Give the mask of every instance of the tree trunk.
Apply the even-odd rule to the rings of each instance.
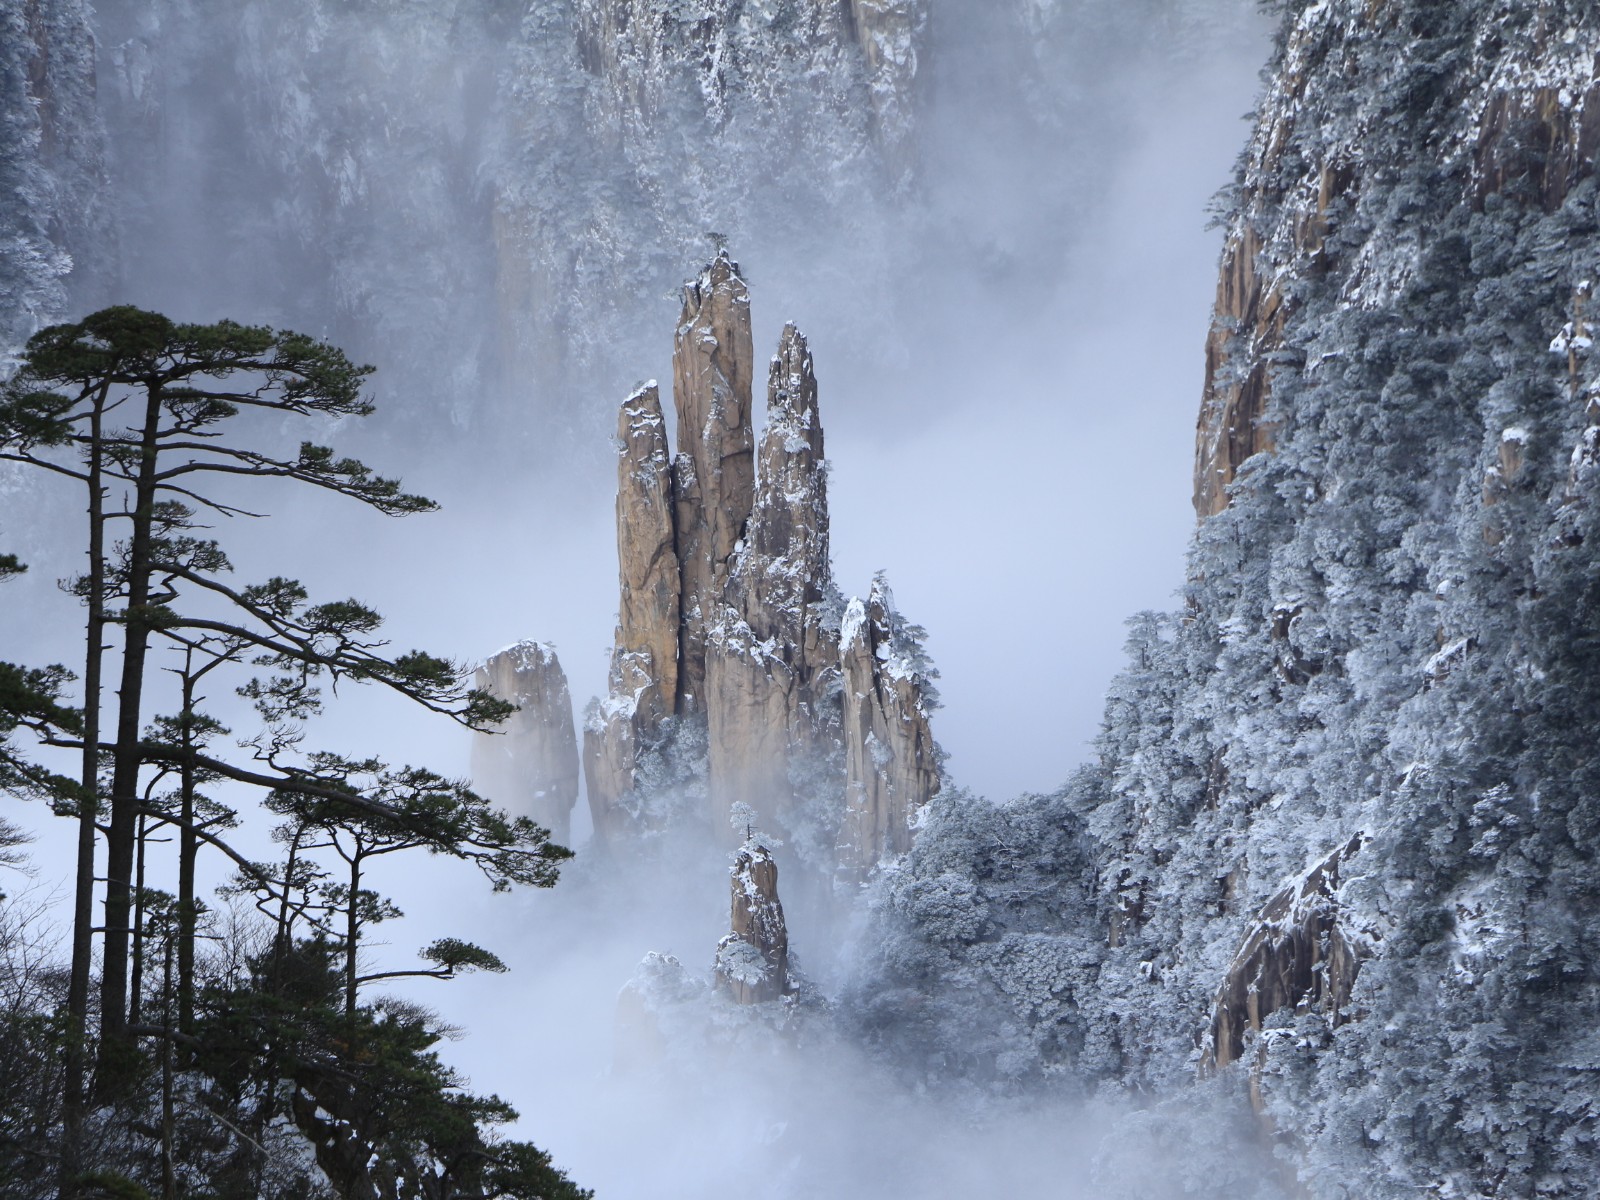
[[[136,816],[136,861],[132,913],[132,946],[130,976],[129,1019],[132,1024],[140,1024],[145,954],[145,885],[146,841],[148,829],[148,817],[142,812]]]
[[[140,803],[138,785],[142,762],[140,747],[143,683],[150,628],[148,611],[154,509],[162,390],[158,381],[146,383],[147,398],[130,541],[123,656],[111,795],[111,814],[108,853],[101,1007],[102,1034],[101,1061],[106,1066],[108,1053],[132,1050],[127,1034],[130,900],[136,837],[135,819]]]
[[[359,843],[351,858],[350,893],[347,899],[347,929],[345,973],[346,1013],[348,1018],[354,1019],[357,1005],[357,951],[359,931],[358,904],[361,854]]]
[[[106,382],[92,401],[87,467],[89,533],[83,714],[84,742],[80,776],[81,788],[74,887],[73,925],[64,1056],[63,1138],[58,1186],[61,1200],[70,1200],[78,1194],[77,1181],[82,1172],[82,1128],[86,1099],[88,1012],[92,965],[95,856],[97,837],[100,713],[104,628],[104,494],[102,478],[102,425],[104,408],[110,385]]]
[[[162,1159],[162,1200],[178,1200],[174,1164],[174,1062],[172,997],[173,993],[173,954],[172,925],[168,922],[165,943],[162,999],[162,1010],[164,1037],[162,1041],[162,1121],[161,1125]]]
[[[186,651],[180,724],[181,739],[185,757],[181,767],[178,894],[177,917],[178,1024],[181,1032],[192,1033],[193,1019],[194,975],[198,912],[195,896],[195,862],[199,844],[195,829],[195,770],[189,755],[194,751],[193,729],[195,676],[192,672],[192,651]]]

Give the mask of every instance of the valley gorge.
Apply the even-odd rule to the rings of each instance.
[[[604,1195],[936,1196],[1545,1199],[1589,1196],[1600,1168],[1600,570],[1600,362],[1592,354],[1600,243],[1600,10],[1577,0],[1273,0],[1003,0],[982,14],[953,0],[456,0],[431,6],[292,0],[0,0],[1,348],[12,365],[35,329],[128,293],[305,329],[373,359],[385,443],[434,486],[495,499],[416,547],[293,510],[311,573],[395,578],[403,613],[436,619],[472,666],[462,685],[517,706],[499,726],[439,741],[382,712],[366,720],[406,754],[438,751],[486,800],[576,851],[551,895],[478,908],[422,868],[397,892],[418,928],[465,913],[422,953],[375,952],[366,979],[482,972],[463,989],[497,1034],[472,1071],[504,1067],[529,1129]],[[1180,155],[1148,130],[1179,121],[1154,80],[1238,41],[1267,63],[1231,177],[1212,204],[1210,313],[1187,341],[1156,318],[1166,244],[1149,220]],[[1133,495],[1171,485],[1188,546],[1169,607],[1133,613],[1092,741],[1079,749],[1062,714],[1094,678],[1072,648],[1108,637],[1079,604],[1160,548],[1114,533],[1115,553],[1077,550],[1084,527],[1136,528]],[[933,657],[1004,659],[1036,685],[963,698],[1000,715],[1002,753],[1046,754],[1061,784],[985,796],[955,749],[957,671],[934,669]],[[69,580],[41,494],[3,474],[4,545]],[[1187,364],[1176,473],[1144,416],[1110,421],[1166,360]],[[1022,560],[1067,559],[1066,582],[1042,599],[1021,595]],[[906,584],[899,544],[937,545],[936,587]],[[1080,352],[1116,321],[1138,326],[1099,375]],[[381,1019],[396,1029],[434,999],[402,983]],[[978,620],[947,629],[943,590],[978,594]],[[919,469],[871,492],[858,479],[905,458]],[[8,1129],[0,1123],[0,1192],[12,1177]],[[927,631],[900,613],[882,560]],[[299,746],[286,723],[261,754]]]

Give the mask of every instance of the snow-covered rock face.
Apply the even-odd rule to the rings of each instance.
[[[776,828],[790,830],[800,823],[790,766],[827,759],[834,726],[827,693],[838,674],[838,644],[829,620],[837,605],[829,558],[826,480],[817,383],[805,337],[791,325],[785,328],[770,366],[766,426],[760,443],[758,483],[749,522],[718,602],[708,650],[709,787],[714,828],[734,830],[728,819],[736,802],[755,803]]]
[[[1197,433],[1194,502],[1199,517],[1212,516],[1228,504],[1227,488],[1249,456],[1274,450],[1274,422],[1269,413],[1273,372],[1283,360],[1285,322],[1308,275],[1337,276],[1348,301],[1377,311],[1407,285],[1419,267],[1417,234],[1388,200],[1397,162],[1373,146],[1381,135],[1392,152],[1425,154],[1442,165],[1465,201],[1478,210],[1504,194],[1552,213],[1593,170],[1600,132],[1600,42],[1580,15],[1528,14],[1513,6],[1476,6],[1457,45],[1471,65],[1431,82],[1415,78],[1415,50],[1387,60],[1378,56],[1407,26],[1402,6],[1328,2],[1294,6],[1286,23],[1281,61],[1259,111],[1228,230],[1206,355],[1205,386]],[[1402,104],[1439,105],[1422,127],[1417,112],[1396,112],[1397,92]],[[1436,41],[1450,33],[1418,26],[1419,41]],[[1358,75],[1366,85],[1357,96],[1347,82]]]
[[[103,278],[96,287],[92,277],[104,271],[114,247],[104,192],[104,134],[95,94],[94,46],[88,5],[81,0],[5,0],[0,3],[0,202],[0,378],[14,369],[13,353],[39,328],[62,317],[70,299],[87,306],[103,299]],[[67,279],[75,264],[82,269],[79,280]]]
[[[939,753],[931,733],[923,667],[914,660],[910,644],[896,624],[902,624],[886,582],[876,579],[868,601],[851,600],[841,624],[846,789],[846,813],[839,844],[840,869],[848,878],[859,881],[879,862],[911,848],[913,821],[940,787]]]
[[[778,868],[768,849],[752,842],[739,851],[731,871],[731,892],[730,933],[718,943],[715,964],[716,980],[741,1005],[777,1000],[790,991],[788,938],[783,909],[777,890]]]
[[[704,252],[705,238],[726,235],[748,245],[752,230],[806,225],[820,213],[835,213],[835,226],[878,226],[892,181],[910,177],[917,47],[926,24],[923,0],[867,5],[859,23],[845,0],[537,0],[529,8],[509,66],[500,161],[493,168],[497,267],[504,320],[517,334],[508,345],[512,378],[546,378],[553,369],[577,370],[609,380],[647,347],[633,332],[643,296],[655,297],[682,262]]]
[[[686,286],[673,359],[678,454],[673,466],[682,620],[677,708],[686,713],[703,711],[707,629],[716,621],[734,551],[745,531],[754,501],[753,435],[751,426],[753,357],[749,296],[735,263],[721,253],[696,280]]]
[[[567,679],[551,646],[524,641],[492,655],[475,673],[474,687],[520,707],[495,734],[475,733],[473,742],[472,773],[474,787],[494,803],[517,816],[527,816],[550,831],[555,842],[566,845],[570,835],[570,813],[579,795],[579,759]]]
[[[1349,859],[1359,851],[1362,838],[1358,835],[1279,891],[1258,914],[1228,969],[1214,1005],[1205,1066],[1218,1070],[1237,1060],[1248,1033],[1260,1034],[1265,1018],[1286,1008],[1298,1013],[1321,1011],[1332,1027],[1342,1023],[1361,962],[1374,949],[1368,940],[1342,922],[1338,895],[1341,872],[1349,870]]]

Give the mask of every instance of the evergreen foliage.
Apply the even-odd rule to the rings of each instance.
[[[374,857],[423,849],[473,864],[495,889],[552,885],[568,852],[531,821],[498,812],[466,786],[427,769],[304,747],[308,723],[323,710],[322,684],[371,683],[475,730],[504,718],[512,706],[468,688],[462,666],[418,650],[395,654],[379,636],[381,616],[355,599],[316,604],[295,579],[234,586],[227,554],[199,521],[255,517],[237,501],[239,481],[289,481],[347,497],[388,516],[425,513],[435,506],[355,460],[308,441],[284,453],[271,444],[294,418],[368,416],[361,368],[332,346],[300,335],[232,323],[180,324],[154,313],[119,306],[33,335],[20,370],[0,391],[0,458],[83,487],[88,501],[87,571],[70,585],[87,608],[83,709],[61,707],[62,670],[0,669],[0,726],[8,791],[49,791],[80,829],[71,964],[64,1001],[50,1033],[60,1057],[47,1138],[11,1148],[39,1159],[27,1171],[32,1194],[306,1196],[475,1200],[583,1195],[532,1146],[494,1141],[491,1128],[515,1117],[499,1100],[471,1098],[429,1050],[440,1034],[427,1014],[403,1005],[363,1003],[362,987],[397,978],[506,968],[491,951],[448,937],[425,949],[422,969],[362,972],[366,930],[400,912],[365,884],[364,870]],[[222,854],[239,869],[234,894],[253,896],[262,918],[220,935],[195,887],[200,850]],[[240,819],[232,804],[253,792],[282,819],[283,863],[252,861],[224,836]],[[200,689],[226,680],[254,708],[262,727],[230,751]],[[78,752],[84,769],[76,784],[35,771],[9,745],[9,734],[25,726],[47,746]],[[120,686],[107,734],[100,734],[104,639],[120,629]],[[160,830],[177,833],[176,892],[152,887]],[[94,922],[95,848],[102,832],[108,846],[103,920]],[[96,933],[102,947],[98,1009],[91,1005],[91,955]],[[201,943],[221,935],[225,951],[206,955]]]
[[[1600,268],[1594,161],[1567,157],[1580,103],[1594,104],[1593,58],[1600,31],[1593,6],[1401,3],[1283,4],[1278,50],[1253,149],[1224,205],[1223,224],[1260,232],[1257,272],[1282,295],[1288,319],[1269,363],[1271,448],[1242,464],[1227,507],[1198,527],[1181,611],[1134,620],[1127,669],[1110,690],[1096,765],[1041,805],[1045,815],[1013,841],[990,830],[1006,806],[947,796],[905,865],[880,883],[878,929],[890,950],[862,986],[880,1004],[900,986],[935,997],[914,1037],[925,1062],[990,1087],[1004,1085],[1003,1050],[961,1058],[1006,1024],[1035,1043],[1022,1061],[1049,1070],[1049,1034],[1065,1032],[1078,1076],[1106,1087],[1180,1091],[1208,1068],[1213,1008],[1268,900],[1358,833],[1363,840],[1320,905],[1362,960],[1347,1004],[1264,1012],[1232,1074],[1246,1074],[1310,1195],[1585,1196],[1600,1167],[1594,1088],[1600,985],[1595,733],[1599,683],[1594,378],[1586,304]],[[990,857],[1001,841],[1023,860],[1071,857],[1088,868],[1041,874],[1039,908],[999,922],[1018,885]],[[1066,930],[1080,940],[1058,959],[997,956],[1007,936],[1061,939]],[[1024,1009],[1037,977],[1061,1007]],[[981,1004],[1002,1013],[1000,1024],[962,1018]]]

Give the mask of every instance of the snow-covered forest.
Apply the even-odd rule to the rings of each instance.
[[[772,1197],[1580,1197],[1594,1193],[1600,1096],[1600,571],[1600,380],[1591,327],[1600,260],[1600,12],[1577,0],[361,0],[0,0],[0,1194],[9,1197],[699,1197],[735,1187]]]

